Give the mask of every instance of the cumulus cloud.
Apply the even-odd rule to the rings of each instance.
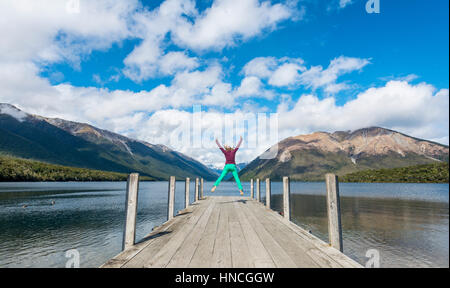
[[[270,85],[280,87],[293,85],[298,82],[301,71],[305,71],[306,69],[303,65],[304,61],[300,58],[292,58],[284,57],[279,59],[272,57],[258,57],[253,59],[246,64],[242,70],[242,73],[247,76],[253,76],[258,77],[262,79],[266,79]]]
[[[287,105],[280,105],[278,112],[280,113],[280,128],[281,134],[287,136],[316,131],[330,131],[355,129],[372,126],[386,127],[403,132],[407,134],[426,139],[445,139],[448,144],[449,96],[449,89],[443,89],[438,91],[431,85],[424,83],[413,85],[405,81],[390,81],[384,87],[371,88],[361,93],[353,100],[349,101],[342,106],[336,105],[334,97],[322,99],[310,94],[301,96],[290,110]]]
[[[217,0],[213,2],[212,6],[203,11],[199,11],[195,6],[195,2],[191,0],[166,0],[158,7],[150,11],[146,10],[141,13],[134,15],[136,26],[132,28],[135,36],[142,39],[142,43],[136,47],[124,61],[126,67],[123,74],[135,81],[142,81],[160,75],[171,75],[180,70],[190,70],[199,66],[196,58],[190,57],[184,52],[172,52],[165,54],[163,47],[173,44],[183,48],[198,51],[202,51],[211,49],[218,50],[235,45],[239,42],[261,34],[266,30],[273,30],[282,21],[289,19],[294,19],[294,15],[298,14],[294,5],[278,3],[273,5],[268,1],[261,2],[257,0]]]
[[[325,69],[321,66],[313,66],[307,70],[302,73],[299,77],[299,83],[313,89],[323,88],[327,91],[336,93],[342,90],[347,88],[349,86],[342,84],[337,84],[336,82],[339,76],[355,71],[361,70],[364,67],[370,63],[369,59],[365,59],[341,56],[340,57],[333,59],[330,63],[327,69]]]
[[[233,46],[237,41],[244,40],[258,35],[266,29],[273,30],[279,22],[294,17],[293,7],[280,3],[271,5],[270,1],[248,0],[217,0],[213,2],[212,6],[196,17],[194,23],[186,21],[182,25],[178,25],[173,31],[173,39],[177,44],[199,50],[208,49],[221,49],[228,46]]]
[[[0,2],[0,37],[2,41],[0,48],[0,61],[28,61],[32,60],[44,63],[52,63],[62,61],[69,61],[75,66],[79,64],[81,57],[88,55],[91,51],[107,49],[113,44],[122,40],[129,36],[127,21],[138,5],[138,0],[124,1],[105,0],[93,1],[82,1],[78,13],[71,13],[66,8],[67,1],[51,0],[28,1],[24,0],[5,0]]]

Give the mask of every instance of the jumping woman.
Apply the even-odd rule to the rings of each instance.
[[[223,149],[219,142],[216,138],[216,144],[217,144],[219,148],[225,156],[226,160],[225,166],[220,176],[215,183],[212,189],[211,188],[211,192],[214,192],[222,180],[227,174],[229,172],[231,172],[235,180],[240,191],[240,194],[243,195],[243,189],[239,178],[237,169],[235,161],[235,155],[241,144],[243,139],[241,135],[238,145],[235,148],[225,145]]]

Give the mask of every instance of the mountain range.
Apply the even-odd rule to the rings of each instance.
[[[138,172],[156,180],[164,180],[173,175],[180,179],[186,177],[202,177],[206,180],[214,180],[222,170],[206,166],[198,161],[163,145],[156,145],[133,139],[87,124],[29,114],[9,104],[0,104],[0,154],[67,166],[125,173]],[[263,179],[269,177],[276,181],[285,176],[290,176],[293,180],[316,181],[323,180],[324,174],[332,172],[341,175],[372,169],[394,168],[443,162],[448,162],[449,154],[448,146],[416,138],[388,129],[377,127],[372,127],[351,131],[340,131],[332,133],[320,132],[286,138],[266,151],[276,151],[276,157],[272,159],[264,159],[260,156],[249,163],[238,164],[242,181],[257,177]]]
[[[213,180],[217,174],[201,163],[183,154],[173,150],[163,145],[155,145],[142,141],[132,139],[109,131],[100,129],[88,124],[80,123],[54,118],[48,118],[27,113],[9,104],[0,104],[0,154],[41,161],[49,163],[68,166],[126,173],[137,172],[158,180],[168,179],[171,175],[181,178],[188,177],[202,177],[207,180]]]
[[[352,131],[340,131],[332,133],[318,132],[307,135],[301,135],[285,139],[268,150],[277,152],[274,159],[263,159],[264,157],[258,157],[241,170],[240,175],[243,180],[257,177],[263,179],[268,177],[279,180],[284,176],[290,176],[293,180],[314,181],[323,180],[326,173],[334,173],[338,175],[343,175],[354,172],[371,169],[393,168],[441,162],[448,162],[449,156],[449,147],[444,145],[416,138],[391,130],[378,127],[372,127]]]

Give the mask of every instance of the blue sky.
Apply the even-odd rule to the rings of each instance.
[[[402,0],[380,0],[380,14],[368,14],[365,9],[367,0],[297,1],[221,0],[196,2],[187,0],[148,1],[76,0],[60,1],[44,0],[30,1],[2,1],[0,16],[6,22],[15,25],[0,28],[0,37],[7,40],[0,55],[0,86],[5,91],[0,97],[0,102],[9,102],[33,113],[89,123],[153,143],[171,144],[166,132],[186,120],[192,114],[192,105],[201,104],[208,119],[206,127],[215,127],[214,120],[223,118],[225,113],[279,112],[279,138],[317,131],[351,130],[374,125],[393,129],[419,137],[448,144],[449,30],[448,1]],[[188,145],[180,150],[205,162],[212,156]],[[245,154],[249,161],[273,143],[264,143],[260,148]],[[50,3],[52,8],[43,10],[42,6]]]
[[[229,61],[224,64],[229,70],[228,80],[237,85],[241,78],[238,74],[243,66],[253,58],[265,56],[303,58],[310,65],[328,66],[330,60],[343,55],[362,58],[370,58],[372,64],[361,72],[345,77],[365,87],[380,84],[380,78],[406,76],[412,74],[418,75],[419,81],[424,81],[439,87],[448,87],[449,75],[448,1],[436,1],[431,5],[426,1],[409,0],[381,1],[381,14],[367,14],[365,10],[365,0],[355,2],[342,9],[338,8],[338,4],[333,5],[333,1],[309,1],[298,3],[308,8],[303,21],[299,21],[282,23],[275,31],[263,34],[221,51],[203,51],[199,53],[188,51],[193,55],[208,59],[227,57]],[[58,63],[48,66],[42,75],[46,77],[57,71],[65,76],[61,79],[52,79],[53,85],[65,82],[78,86],[106,87],[110,89],[127,89],[137,92],[144,89],[150,90],[162,83],[170,83],[171,76],[158,77],[137,83],[122,76],[119,82],[97,83],[93,80],[93,75],[100,75],[105,78],[124,68],[123,59],[142,41],[135,39],[127,39],[105,51],[96,51],[86,57],[77,70],[69,63]],[[200,10],[207,8],[211,1],[197,1]],[[143,1],[151,7],[157,7],[162,1]],[[343,96],[344,102],[348,96],[345,92]]]

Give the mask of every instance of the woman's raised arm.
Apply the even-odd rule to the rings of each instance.
[[[216,137],[215,141],[217,145],[220,149],[224,149],[223,148],[219,142],[217,138]]]
[[[240,146],[243,140],[243,138],[244,137],[240,136],[240,140],[235,149],[238,149]]]

